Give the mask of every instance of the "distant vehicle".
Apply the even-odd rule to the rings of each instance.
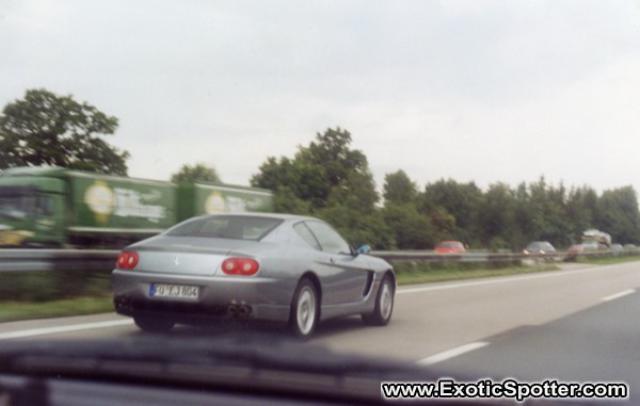
[[[459,241],[447,240],[449,241],[443,241],[437,244],[434,250],[436,254],[461,254],[466,252],[466,250],[463,243]]]
[[[595,242],[586,242],[588,243],[576,244],[572,245],[567,251],[566,255],[565,260],[574,260],[580,255],[605,251],[608,247],[606,245]]]
[[[201,214],[232,212],[272,211],[272,193],[267,190],[220,184],[194,183],[174,184],[169,182],[104,175],[55,167],[24,167],[5,170],[0,175],[0,246],[45,247],[80,246],[100,245],[121,247],[159,233],[182,220]]]
[[[609,248],[612,254],[618,256],[616,255],[621,255],[624,251],[624,247],[620,244],[612,244],[610,248]]]
[[[355,250],[328,224],[315,218],[280,214],[255,214],[204,215],[185,221],[159,235],[127,247],[120,255],[112,275],[115,308],[118,313],[132,317],[141,330],[160,332],[169,330],[176,324],[193,324],[227,318],[249,318],[288,323],[293,333],[302,337],[310,337],[319,321],[340,316],[360,314],[366,324],[385,326],[391,318],[396,288],[396,278],[392,266],[384,260],[367,255],[368,245]]]
[[[566,261],[571,261],[576,260],[579,255],[583,253],[584,249],[582,244],[572,244],[567,250],[565,258]]]
[[[609,234],[596,229],[590,229],[583,232],[582,239],[582,243],[593,243],[602,244],[607,247],[611,246],[612,240]]]
[[[533,256],[544,255],[548,255],[555,254],[556,250],[550,242],[544,241],[534,241],[527,246],[523,251],[523,255]]]
[[[584,251],[589,252],[593,252],[602,251],[608,249],[608,247],[606,244],[593,242],[588,242],[582,244]]]

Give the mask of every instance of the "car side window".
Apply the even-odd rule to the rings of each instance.
[[[309,229],[303,222],[301,222],[294,225],[293,227],[296,233],[309,245],[314,249],[321,250],[321,248],[316,238]]]
[[[351,250],[347,242],[333,229],[325,223],[314,221],[306,223],[313,233],[321,245],[323,251],[336,254],[349,254]]]

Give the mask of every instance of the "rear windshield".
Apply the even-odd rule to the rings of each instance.
[[[283,220],[274,218],[251,216],[213,216],[209,217],[196,219],[180,224],[167,232],[169,236],[216,238],[247,240],[257,241],[263,238],[280,224]]]
[[[442,242],[437,246],[444,248],[458,248],[462,247],[462,243],[454,241],[445,241],[447,242]]]

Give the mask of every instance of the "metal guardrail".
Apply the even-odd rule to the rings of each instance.
[[[113,269],[119,250],[73,249],[0,249],[0,272],[34,272],[64,270],[109,271]],[[398,261],[415,261],[437,263],[457,262],[462,263],[513,262],[527,260],[564,260],[568,256],[568,252],[557,252],[553,254],[537,255],[527,255],[520,253],[507,253],[469,252],[462,254],[437,254],[432,251],[374,251],[370,254],[391,262]],[[640,249],[617,252],[606,250],[582,253],[578,257],[640,255]]]
[[[400,260],[408,260],[428,262],[471,262],[506,261],[517,260],[520,254],[513,254],[481,252],[467,252],[463,254],[437,254],[433,251],[373,251],[371,254],[389,261]]]
[[[65,270],[107,271],[113,269],[119,250],[91,250],[69,249],[0,249],[0,272],[31,272]]]
[[[372,255],[379,257],[391,262],[396,261],[416,261],[437,263],[452,262],[472,263],[493,262],[511,262],[527,260],[551,260],[560,261],[573,258],[592,257],[640,255],[640,249],[619,251],[603,250],[582,252],[576,255],[567,251],[558,251],[554,253],[546,254],[502,253],[478,252],[467,252],[463,254],[437,254],[433,251],[372,251]]]

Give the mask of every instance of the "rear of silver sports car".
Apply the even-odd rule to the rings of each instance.
[[[133,247],[121,253],[112,276],[115,309],[118,313],[133,317],[150,317],[166,319],[178,323],[194,324],[214,320],[233,318],[259,319],[274,321],[287,321],[289,317],[291,294],[293,290],[285,280],[268,277],[258,258],[236,254],[227,249],[214,250],[210,249],[203,250],[193,246],[172,250],[144,246]]]

